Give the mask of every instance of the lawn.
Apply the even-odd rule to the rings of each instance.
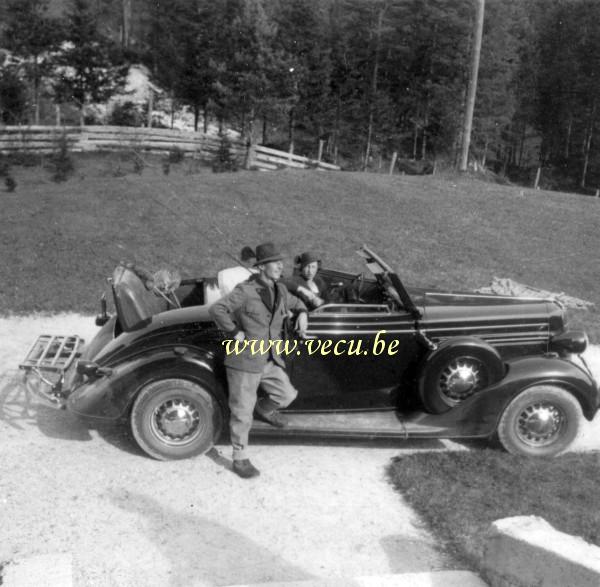
[[[388,473],[393,484],[421,517],[435,536],[442,540],[453,556],[476,569],[483,554],[483,537],[494,520],[521,515],[535,515],[543,517],[559,531],[583,537],[587,541],[600,546],[600,499],[597,489],[597,480],[600,476],[600,454],[569,454],[551,459],[531,459],[511,455],[498,451],[481,449],[470,452],[421,453],[396,458],[390,466]]]
[[[12,168],[18,183],[15,193],[0,192],[3,211],[0,221],[0,313],[66,310],[94,312],[98,296],[116,263],[123,258],[153,268],[166,264],[179,268],[183,275],[211,275],[230,264],[242,246],[273,240],[291,254],[312,248],[322,253],[325,266],[361,272],[361,261],[353,252],[365,241],[388,258],[408,284],[469,289],[487,285],[494,276],[509,277],[527,284],[600,303],[600,286],[595,272],[598,265],[600,202],[597,198],[531,190],[489,183],[469,177],[415,176],[314,171],[246,172],[215,174],[206,168],[191,174],[188,162],[172,166],[170,175],[163,174],[160,160],[150,160],[142,173],[134,173],[131,164],[115,155],[78,157],[74,176],[65,183],[54,183],[47,172],[38,167]],[[595,310],[576,317],[589,331],[593,340],[600,341],[600,317]]]

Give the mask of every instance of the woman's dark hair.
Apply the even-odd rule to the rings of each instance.
[[[240,257],[243,262],[256,258],[256,254],[252,248],[248,246],[244,246],[241,251]]]

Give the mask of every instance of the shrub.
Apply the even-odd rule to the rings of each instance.
[[[15,190],[17,184],[14,178],[11,173],[11,169],[10,162],[8,158],[1,154],[0,155],[0,177],[4,177],[4,182],[6,187],[6,191],[11,192]]]
[[[227,136],[222,134],[220,144],[218,150],[212,163],[212,169],[214,173],[233,171],[237,171],[238,169],[237,161],[231,150],[232,146],[230,141]]]
[[[138,152],[134,151],[133,154],[133,164],[134,172],[141,175],[146,165],[145,161],[141,155]]]
[[[11,192],[15,190],[17,184],[15,179],[11,176],[6,176],[5,181],[6,191]]]
[[[0,177],[6,177],[10,172],[10,163],[8,159],[4,155],[0,154]]]
[[[115,106],[108,120],[108,124],[119,126],[128,126],[137,127],[142,126],[143,120],[143,114],[137,106],[132,101],[127,101],[123,103],[115,105]]]
[[[182,162],[185,158],[185,154],[181,148],[175,146],[170,149],[168,156],[168,162],[172,164],[177,164]]]
[[[56,182],[66,181],[73,171],[74,169],[74,164],[69,149],[69,145],[67,135],[63,133],[58,139],[56,143],[57,147],[55,152],[50,159],[48,166],[52,174],[52,179]]]

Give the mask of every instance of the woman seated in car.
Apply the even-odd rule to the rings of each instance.
[[[297,268],[292,277],[282,280],[290,292],[296,295],[304,301],[308,308],[312,310],[324,304],[327,300],[327,284],[318,274],[321,263],[320,259],[315,253],[309,252],[305,252],[295,258]]]

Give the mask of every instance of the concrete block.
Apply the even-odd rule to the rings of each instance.
[[[52,554],[32,556],[12,562],[5,567],[1,578],[2,587],[73,587],[72,554],[56,553]]]
[[[495,521],[492,525],[484,546],[484,556],[482,572],[492,587],[600,587],[600,548],[586,542],[580,537],[572,536],[557,530],[542,518],[535,516],[518,516]]]

